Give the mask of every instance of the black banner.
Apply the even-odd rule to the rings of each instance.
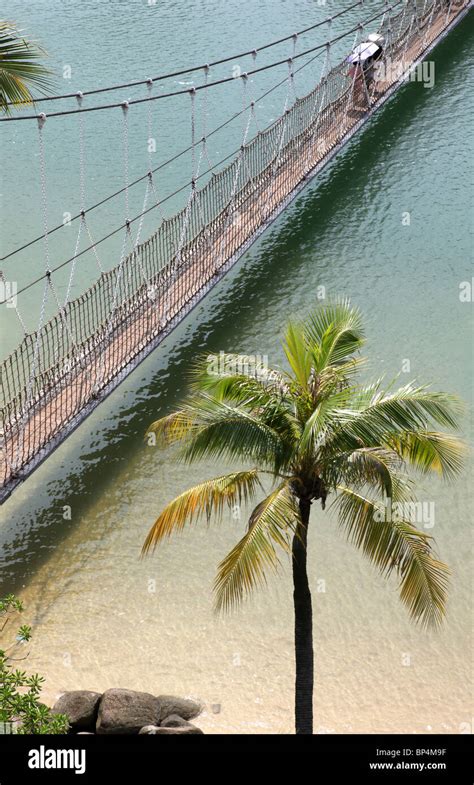
[[[239,777],[253,778],[260,773],[267,783],[270,777],[298,777],[304,766],[311,774],[311,780],[326,785],[333,777],[339,781],[364,783],[388,780],[395,782],[444,782],[473,785],[473,773],[470,754],[472,738],[467,735],[450,736],[430,735],[323,735],[307,736],[263,735],[246,736],[242,735],[138,736],[105,736],[83,735],[51,736],[27,736],[4,734],[0,736],[0,785],[17,785],[21,783],[55,783],[71,782],[102,783],[105,778],[120,778],[120,782],[154,782],[163,777],[181,782],[185,778],[207,777],[222,780]]]

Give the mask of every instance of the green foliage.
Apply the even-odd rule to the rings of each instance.
[[[47,94],[50,85],[49,70],[38,61],[46,56],[44,50],[36,44],[24,38],[14,23],[4,21],[0,21],[0,111],[10,115],[11,108],[7,102],[11,102],[23,106],[33,103],[31,88],[35,88],[43,95]]]
[[[179,444],[179,455],[187,464],[203,459],[240,462],[252,468],[207,481],[187,491],[166,506],[150,530],[143,548],[144,554],[205,511],[206,518],[222,517],[223,507],[252,499],[261,487],[259,478],[268,475],[276,488],[254,508],[245,535],[220,564],[215,586],[217,609],[226,609],[239,602],[265,579],[265,571],[279,568],[279,553],[292,552],[288,544],[300,526],[299,502],[320,502],[324,510],[328,497],[338,517],[341,531],[385,576],[396,575],[401,600],[414,620],[426,625],[439,625],[445,613],[449,569],[435,556],[433,537],[415,527],[409,516],[390,516],[391,502],[401,507],[414,503],[415,476],[435,473],[450,481],[463,467],[464,445],[459,439],[441,429],[455,429],[462,406],[455,396],[412,382],[394,390],[393,382],[384,387],[382,380],[366,386],[357,382],[357,373],[365,360],[359,355],[365,341],[360,311],[345,301],[319,307],[303,322],[292,321],[284,331],[283,346],[288,368],[250,368],[234,354],[204,356],[193,372],[190,389],[181,409],[152,424],[149,429],[165,445]]]
[[[0,647],[0,722],[10,725],[19,734],[66,734],[69,728],[68,718],[64,715],[53,715],[50,709],[39,701],[44,678],[37,674],[29,674],[16,667],[16,663],[25,659],[27,655],[18,656],[22,646],[31,639],[31,627],[22,624],[18,629],[15,639],[5,649]],[[22,612],[23,606],[20,600],[11,594],[0,600],[0,633],[4,632],[14,616]]]

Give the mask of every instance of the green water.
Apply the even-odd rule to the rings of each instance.
[[[45,674],[48,699],[67,688],[103,689],[116,686],[199,696],[208,706],[201,727],[219,732],[287,732],[292,730],[292,607],[289,569],[231,618],[217,619],[212,615],[211,587],[216,565],[245,529],[245,519],[229,520],[219,527],[192,529],[143,562],[138,553],[147,530],[163,504],[195,480],[221,472],[222,467],[206,463],[190,473],[142,441],[149,421],[171,410],[181,398],[190,365],[202,350],[229,350],[268,355],[270,363],[283,362],[278,338],[289,315],[304,315],[317,301],[318,287],[324,286],[327,296],[348,295],[366,314],[370,377],[401,372],[401,383],[417,377],[472,400],[472,303],[459,301],[459,283],[471,280],[472,239],[467,186],[472,173],[467,81],[472,63],[472,36],[466,21],[436,50],[436,84],[432,90],[409,83],[383,110],[254,247],[210,296],[3,506],[0,530],[2,592],[15,591],[24,599],[35,630],[29,664]],[[439,632],[424,633],[410,624],[392,583],[387,583],[343,540],[331,516],[315,510],[310,538],[310,577],[314,595],[316,672],[315,729],[319,732],[461,732],[470,720],[471,584],[471,502],[468,472],[452,486],[425,481],[419,498],[435,503],[434,534],[439,552],[453,570],[447,625]],[[259,2],[249,6],[232,3],[113,3],[37,3],[25,12],[22,3],[9,2],[7,15],[35,32],[52,54],[52,64],[74,63],[72,90],[160,73],[169,62],[190,64],[248,48],[249,36],[259,45],[339,9],[341,4]],[[35,134],[17,125],[2,137],[2,238],[6,252],[42,228],[38,196],[29,174],[38,163]],[[88,188],[91,202],[124,181],[112,165],[119,158],[120,139],[112,123],[97,119],[87,129],[91,143]],[[71,121],[58,130],[50,119],[51,222],[62,213],[76,168],[77,142]],[[163,139],[173,149],[186,143],[189,130],[175,114]],[[43,264],[39,250],[17,265],[18,279],[24,281]],[[184,163],[167,176],[163,189],[187,180]],[[278,113],[278,97],[262,109],[262,126]],[[12,313],[6,319],[5,346],[16,342]],[[32,293],[25,310],[31,319],[37,315],[39,293]],[[94,276],[89,261],[79,271],[78,288]],[[134,151],[130,178],[147,169]],[[236,139],[226,137],[214,153],[217,159]],[[225,116],[232,104],[230,97],[213,108]],[[115,216],[110,209],[97,231]],[[71,521],[63,518],[65,504],[71,508]],[[111,267],[114,248],[103,253]],[[58,255],[68,242],[58,239]],[[469,416],[462,427],[469,438]]]

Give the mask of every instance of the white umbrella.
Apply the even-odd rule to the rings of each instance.
[[[347,57],[346,62],[352,63],[363,62],[372,56],[379,51],[380,47],[373,42],[363,42],[354,48],[351,54]]]

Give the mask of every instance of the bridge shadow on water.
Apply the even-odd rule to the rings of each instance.
[[[52,458],[56,473],[53,479],[47,462],[26,485],[4,504],[5,519],[0,528],[0,594],[19,590],[53,554],[59,543],[69,537],[96,498],[115,485],[131,458],[144,449],[143,433],[149,423],[175,406],[183,394],[189,367],[203,351],[245,351],[246,347],[239,344],[238,337],[252,325],[271,300],[278,305],[295,283],[306,280],[307,248],[311,247],[313,269],[319,260],[314,241],[340,233],[337,217],[361,201],[364,186],[363,178],[354,177],[354,172],[372,172],[391,140],[406,132],[416,115],[432,98],[432,91],[415,84],[407,84],[308,188],[231,272],[196,310],[122,385],[80,428],[71,438],[72,446],[67,441]],[[473,34],[465,20],[436,50],[436,90],[458,78],[467,42]],[[344,261],[334,258],[331,275],[341,274],[341,294],[351,294],[344,289]],[[71,522],[62,518],[64,504],[70,505],[74,512]],[[105,535],[114,525],[110,515],[101,531]],[[312,269],[311,277],[318,276],[318,270]],[[282,325],[289,314],[282,313]],[[28,494],[29,485],[35,493]]]

